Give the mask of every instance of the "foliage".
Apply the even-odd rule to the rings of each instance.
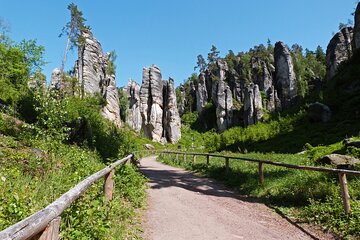
[[[129,104],[127,93],[126,93],[124,88],[119,88],[118,91],[119,98],[120,112],[121,119],[125,122],[127,117],[127,113]]]
[[[114,50],[109,53],[109,57],[107,66],[106,70],[106,74],[110,76],[116,74],[116,66],[115,62],[117,57],[117,55],[115,51],[116,50]]]

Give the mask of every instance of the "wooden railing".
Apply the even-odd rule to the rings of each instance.
[[[230,159],[252,162],[258,163],[258,168],[259,180],[260,184],[264,184],[264,166],[265,164],[294,169],[310,171],[324,172],[338,174],[343,203],[344,210],[347,215],[351,212],[350,199],[350,195],[349,195],[347,179],[346,175],[360,176],[360,171],[356,171],[343,169],[337,169],[320,167],[295,165],[267,160],[262,160],[243,157],[222,155],[218,154],[202,153],[187,152],[167,151],[157,151],[157,153],[162,154],[174,154],[176,160],[179,160],[179,155],[183,155],[184,162],[187,155],[193,156],[192,160],[194,164],[196,160],[196,156],[206,156],[208,166],[210,163],[210,158],[212,157],[225,158],[225,170],[228,174],[230,170]]]
[[[93,174],[78,184],[49,205],[43,209],[37,212],[23,220],[15,224],[0,232],[0,240],[24,240],[28,239],[53,240],[59,239],[60,216],[63,212],[66,209],[92,185],[104,176],[105,178],[104,189],[105,201],[112,201],[114,182],[114,170],[117,166],[122,165],[129,161],[133,163],[135,162],[134,158],[134,154],[131,154],[126,157]]]

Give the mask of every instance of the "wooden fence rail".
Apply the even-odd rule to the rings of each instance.
[[[114,169],[118,166],[130,161],[128,160],[134,161],[134,154],[131,154],[126,157],[117,161],[105,168],[95,173],[79,183],[75,187],[71,189],[56,200],[46,207],[23,220],[15,224],[0,232],[0,240],[22,240],[33,239],[56,240],[59,238],[58,232],[59,232],[60,219],[59,217],[63,212],[66,209],[92,185],[104,176],[105,178],[104,190],[106,201],[110,201],[112,198],[114,182],[113,177]]]
[[[230,170],[229,161],[230,159],[239,160],[258,163],[259,184],[264,184],[264,166],[265,164],[294,169],[310,171],[324,172],[338,174],[343,203],[344,210],[347,215],[351,212],[350,202],[350,198],[347,181],[346,175],[360,176],[360,171],[356,171],[343,169],[337,169],[320,167],[308,166],[296,165],[278,162],[267,160],[262,160],[242,157],[223,155],[218,154],[202,153],[189,152],[167,151],[156,151],[163,154],[183,154],[185,160],[187,155],[193,155],[193,159],[196,156],[205,156],[208,166],[210,162],[210,157],[216,157],[225,159],[225,164],[226,174],[228,174]]]

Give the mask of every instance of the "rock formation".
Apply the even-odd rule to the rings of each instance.
[[[142,128],[144,131],[145,136],[157,142],[165,142],[166,140],[174,143],[180,139],[180,119],[176,102],[176,96],[172,79],[170,79],[168,83],[162,79],[160,69],[155,65],[143,69],[143,78],[140,93],[140,111],[142,119]]]
[[[251,60],[252,79],[253,83],[258,85],[261,92],[262,91],[267,92],[269,88],[273,85],[273,82],[272,69],[268,69],[266,62],[258,58],[253,57]]]
[[[360,48],[360,3],[358,3],[355,13],[354,17],[354,21],[353,38],[353,48],[354,50]]]
[[[174,85],[174,80],[170,78],[169,79],[169,80],[166,87],[167,87],[166,91],[165,100],[166,103],[165,108],[165,114],[166,116],[164,129],[166,133],[166,137],[169,142],[172,143],[176,143],[181,137],[181,122],[179,114],[177,107],[177,103],[175,90]]]
[[[279,98],[278,99],[277,91],[274,86],[272,86],[267,90],[266,95],[267,93],[267,103],[266,108],[269,112],[280,111],[281,111],[281,102]]]
[[[57,68],[55,68],[52,72],[51,76],[50,89],[60,90],[61,88],[62,83],[61,70]]]
[[[198,80],[196,91],[196,108],[198,113],[201,114],[201,113],[207,102],[208,96],[208,92],[207,92],[205,75],[204,73],[200,73]]]
[[[186,98],[185,87],[184,85],[180,85],[179,90],[180,93],[179,98],[180,98],[179,101],[178,111],[181,117],[185,112],[186,102]]]
[[[351,57],[352,53],[353,28],[349,27],[344,27],[341,31],[334,35],[334,36],[330,41],[327,47],[326,56],[327,71],[326,72],[327,78],[328,80],[332,78],[336,73],[338,66],[344,61]]]
[[[246,88],[244,102],[244,125],[247,126],[251,125],[256,123],[262,119],[264,115],[263,110],[262,100],[259,88],[259,86],[255,84],[255,85],[252,84]]]
[[[217,127],[220,132],[224,131],[232,125],[233,109],[233,107],[232,94],[230,89],[226,82],[222,80],[213,83],[212,97],[216,107],[216,111]]]
[[[135,81],[131,80],[129,80],[127,88],[128,103],[128,107],[126,117],[126,121],[129,126],[135,130],[135,131],[140,132],[142,124],[142,120],[140,112],[140,87]]]
[[[121,126],[119,99],[115,81],[115,76],[109,69],[110,54],[104,54],[102,50],[101,45],[93,36],[90,30],[83,30],[82,35],[84,40],[83,44],[79,46],[78,53],[78,59],[75,64],[75,75],[79,81],[79,84],[81,88],[81,95],[85,96],[88,95],[99,94],[106,100],[106,104],[101,111],[103,116],[114,123],[117,127]]]
[[[281,42],[276,42],[274,51],[275,65],[275,86],[279,95],[283,108],[289,107],[297,96],[297,83],[292,60],[289,49],[285,44]]]
[[[332,114],[330,109],[327,105],[317,102],[309,105],[309,107],[307,110],[307,114],[308,116],[310,121],[317,122],[328,122],[330,119]]]

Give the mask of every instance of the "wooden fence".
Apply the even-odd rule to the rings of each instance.
[[[60,216],[63,212],[66,209],[92,185],[104,176],[105,178],[104,189],[105,201],[112,201],[114,182],[114,170],[117,166],[122,165],[129,161],[133,163],[135,162],[134,158],[134,154],[131,154],[126,157],[117,161],[105,168],[95,173],[79,183],[75,187],[71,189],[56,200],[46,207],[23,220],[15,224],[0,232],[0,240],[25,240],[30,239],[51,240],[55,240],[59,239]]]
[[[347,179],[346,175],[360,176],[360,171],[356,171],[343,169],[337,169],[320,167],[308,166],[302,166],[266,160],[262,160],[242,157],[222,155],[219,154],[201,153],[185,152],[169,151],[156,151],[160,154],[174,154],[176,160],[179,160],[179,155],[183,155],[184,162],[187,155],[193,156],[192,161],[195,162],[196,160],[196,156],[206,156],[208,166],[210,163],[210,158],[212,157],[225,158],[225,170],[228,174],[230,170],[230,159],[252,162],[258,163],[258,168],[259,180],[260,184],[264,184],[264,166],[265,164],[294,169],[310,171],[326,172],[329,173],[338,174],[340,187],[342,196],[344,210],[347,215],[351,212],[350,201],[350,195],[349,195]]]

